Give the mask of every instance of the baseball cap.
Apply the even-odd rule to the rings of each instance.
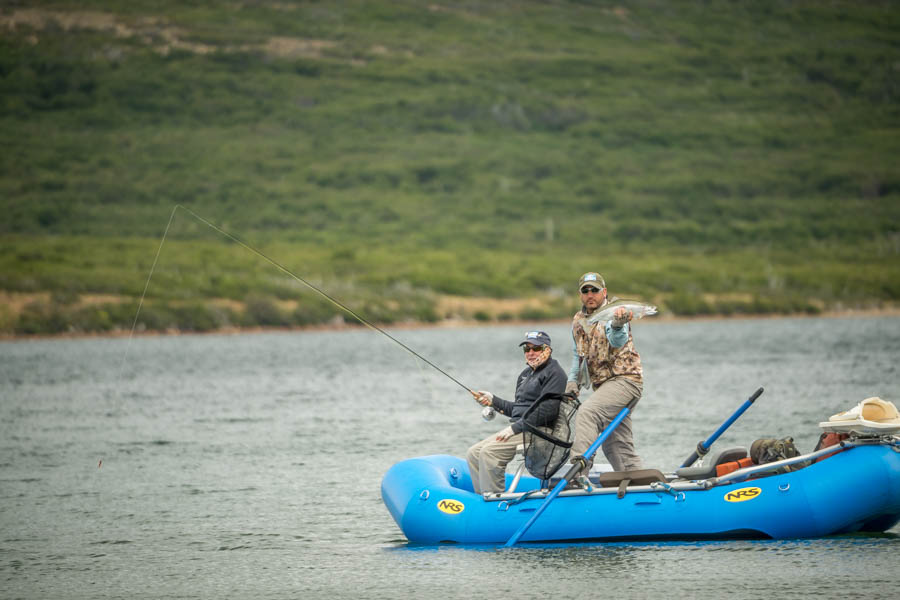
[[[551,340],[549,335],[542,331],[530,331],[525,333],[525,339],[518,346],[522,346],[528,343],[535,345],[544,345],[551,346]]]
[[[606,287],[604,279],[599,273],[593,272],[588,272],[581,276],[578,286],[579,291],[586,285],[591,285],[599,289],[603,289]]]

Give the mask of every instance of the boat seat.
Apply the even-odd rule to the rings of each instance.
[[[524,444],[519,444],[516,448],[515,460],[519,461],[518,465],[515,469],[513,478],[504,493],[511,493],[515,492],[522,477],[526,472],[524,457]],[[541,480],[539,489],[552,489],[561,479],[560,473],[567,471],[570,465],[567,463],[562,465],[554,475],[548,480]],[[509,472],[513,461],[507,464],[507,472]]]
[[[656,469],[641,469],[637,470],[621,471],[590,472],[589,479],[592,485],[603,487],[619,487],[618,495],[620,498],[624,496],[625,490],[628,486],[632,486],[648,485],[655,482],[659,482],[666,483],[668,480],[662,472]],[[550,489],[554,488],[561,478],[555,476],[550,480],[549,485]]]
[[[602,487],[618,487],[617,497],[621,498],[625,495],[627,487],[631,485],[637,486],[642,485],[648,485],[655,482],[667,483],[667,479],[663,473],[656,469],[638,469],[640,470],[618,471],[612,471],[598,474],[590,477],[591,482]]]
[[[711,453],[703,461],[702,465],[698,466],[678,468],[675,473],[678,478],[694,480],[697,479],[707,479],[717,476],[716,467],[721,464],[740,460],[748,456],[748,450],[744,447],[734,447]]]

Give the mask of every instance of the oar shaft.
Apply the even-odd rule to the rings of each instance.
[[[583,464],[573,464],[563,477],[551,491],[537,510],[532,516],[506,543],[504,547],[512,547],[540,516],[567,485],[571,478],[583,468]],[[636,400],[632,400],[627,406],[622,409],[613,420],[603,431],[583,455],[585,459],[589,460],[616,428],[628,415]]]
[[[691,466],[698,458],[706,453],[714,442],[744,413],[763,392],[764,388],[760,387],[757,391],[736,410],[708,439],[698,444],[698,448],[684,461],[680,467],[682,468]]]
[[[598,437],[583,455],[585,459],[590,460],[592,457],[606,440],[613,431],[627,416],[633,405],[631,402],[628,406],[624,407]]]

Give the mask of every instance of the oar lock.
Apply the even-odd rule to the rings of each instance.
[[[709,448],[704,446],[704,441],[700,441],[697,445],[696,451],[698,458],[702,457],[708,453],[709,452]]]
[[[587,467],[587,460],[583,455],[580,455],[573,457],[570,459],[570,463],[574,465],[576,463],[580,463],[582,469],[586,467]]]

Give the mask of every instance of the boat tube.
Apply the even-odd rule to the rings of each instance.
[[[815,452],[767,464],[744,466],[717,477],[714,461],[704,472],[695,468],[666,475],[631,477],[636,472],[608,473],[592,478],[593,485],[562,491],[521,538],[521,543],[532,543],[640,540],[774,539],[817,537],[857,532],[883,532],[900,522],[900,434],[882,431],[850,434],[849,439]],[[407,459],[391,467],[382,479],[382,500],[410,543],[503,544],[533,515],[550,492],[545,483],[524,473],[507,474],[507,490],[499,494],[475,494],[464,459],[444,454]],[[719,454],[732,460],[741,454],[733,449]]]

